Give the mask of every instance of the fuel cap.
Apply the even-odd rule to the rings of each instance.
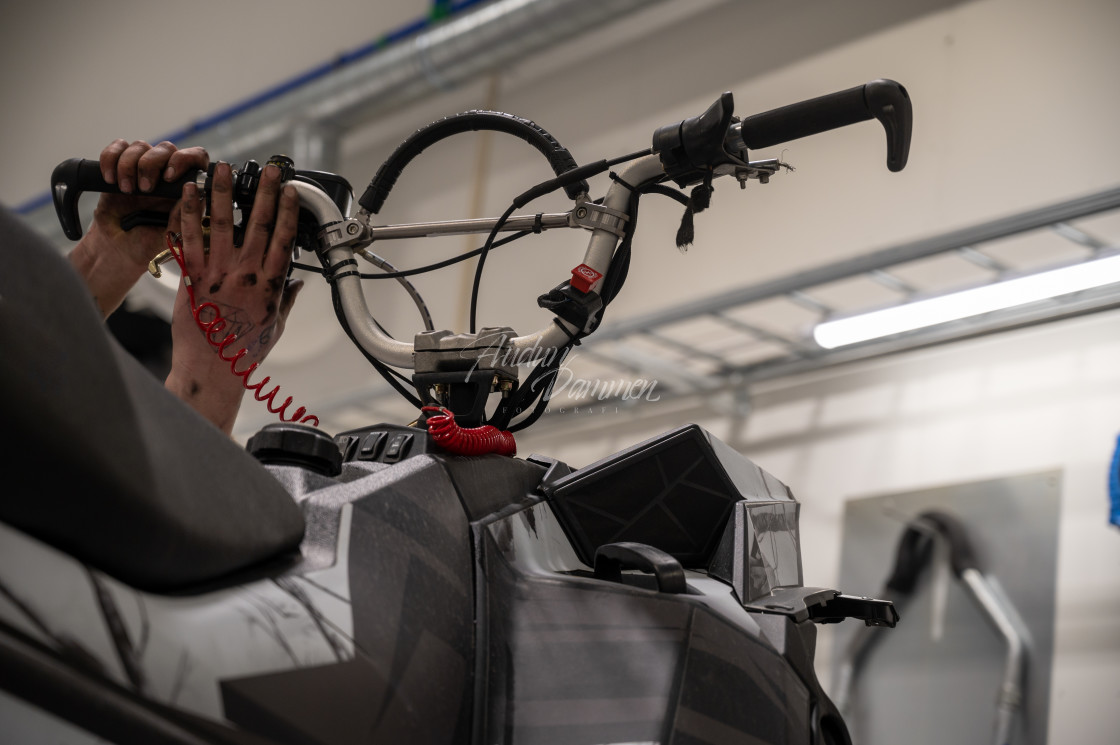
[[[321,430],[301,424],[280,422],[267,425],[248,440],[246,447],[249,453],[266,465],[288,465],[302,467],[327,476],[336,476],[341,472],[342,454],[334,440]]]

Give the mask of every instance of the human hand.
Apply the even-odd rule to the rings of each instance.
[[[165,141],[153,146],[143,141],[128,143],[121,138],[108,145],[100,154],[99,163],[103,177],[108,183],[117,185],[121,194],[103,193],[94,214],[94,229],[99,229],[112,239],[114,247],[130,260],[146,268],[151,259],[164,249],[164,227],[138,227],[126,232],[121,229],[120,222],[125,215],[145,209],[172,212],[177,200],[144,196],[153,190],[160,181],[175,182],[191,169],[207,169],[210,157],[204,148],[196,147],[179,150],[173,143]]]
[[[230,358],[243,348],[247,351],[237,363],[238,372],[264,359],[280,337],[302,281],[287,279],[292,244],[296,238],[299,202],[295,187],[281,185],[280,169],[269,164],[263,171],[241,246],[234,245],[233,177],[229,164],[219,163],[215,168],[211,189],[210,228],[208,245],[202,227],[203,207],[198,188],[188,182],[178,211],[173,213],[169,229],[181,233],[183,262],[193,287],[201,322],[214,321],[214,307],[226,322],[225,329],[212,335],[216,343],[232,332],[237,337],[223,352]],[[230,372],[230,361],[222,360],[196,321],[185,284],[181,283],[172,319],[172,370],[165,385],[229,435],[244,392],[241,379]],[[250,383],[263,377],[256,373]]]
[[[145,271],[150,260],[164,248],[164,228],[141,226],[125,232],[120,225],[123,216],[142,210],[173,212],[177,201],[147,196],[161,180],[174,182],[191,170],[208,168],[209,157],[205,149],[197,147],[180,150],[172,143],[166,141],[153,146],[143,141],[129,142],[118,138],[100,153],[99,162],[103,178],[109,183],[118,185],[122,193],[102,193],[95,211],[93,224],[70,255],[71,262],[86,281],[105,317],[115,310],[133,285]]]

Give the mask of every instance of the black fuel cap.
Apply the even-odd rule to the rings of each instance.
[[[267,425],[248,440],[246,447],[249,453],[266,465],[288,465],[302,467],[327,476],[336,476],[341,472],[342,454],[334,440],[321,430],[301,424],[280,422]]]

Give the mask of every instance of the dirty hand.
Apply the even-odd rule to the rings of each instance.
[[[214,322],[216,312],[225,320],[225,327],[212,333],[214,343],[233,333],[237,338],[226,346],[223,355],[231,358],[244,348],[246,352],[236,363],[237,371],[245,371],[252,363],[263,361],[281,335],[293,303],[303,283],[286,279],[297,228],[299,202],[295,187],[282,185],[280,169],[270,164],[263,171],[241,246],[234,242],[233,174],[228,163],[217,163],[212,181],[208,239],[204,234],[202,194],[194,184],[185,185],[179,211],[173,213],[169,229],[182,235],[184,265],[194,291],[201,322]],[[172,369],[165,386],[186,401],[227,434],[231,432],[244,391],[241,377],[232,374],[230,362],[219,357],[218,351],[196,321],[185,284],[181,282],[172,320]],[[255,382],[264,376],[258,371],[249,380]]]
[[[177,201],[148,196],[160,181],[175,182],[190,170],[208,168],[209,156],[205,149],[198,147],[179,150],[173,143],[165,141],[153,146],[143,141],[128,142],[118,138],[104,148],[98,158],[103,178],[109,183],[118,185],[122,193],[103,193],[95,210],[93,224],[70,255],[70,261],[87,283],[103,315],[108,316],[119,306],[128,292],[145,271],[150,260],[165,248],[163,228],[137,227],[127,232],[121,228],[121,218],[134,212],[149,210],[172,213]]]

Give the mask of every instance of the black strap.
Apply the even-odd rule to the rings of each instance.
[[[324,276],[328,283],[334,284],[341,278],[353,276],[361,277],[361,273],[356,268],[358,265],[356,259],[349,258],[331,266],[324,272]]]
[[[555,317],[552,320],[555,325],[568,336],[570,344],[577,346],[581,344],[581,341],[585,334],[572,332],[567,329],[564,323],[560,321],[561,320]]]
[[[611,171],[609,174],[609,178],[630,191],[635,193],[636,188],[632,185],[627,182],[623,179],[615,172]]]

